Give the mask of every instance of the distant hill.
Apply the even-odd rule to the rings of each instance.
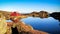
[[[50,14],[50,16],[60,21],[60,12],[54,12]]]
[[[7,18],[5,19],[9,19],[10,15],[10,12],[6,11],[1,11],[0,9],[0,13],[2,13],[2,15],[3,15]]]
[[[21,14],[28,17],[29,16],[36,17],[45,18],[52,17],[60,21],[60,12],[54,12],[50,14],[48,12],[44,11],[39,11],[41,12],[34,12],[25,14]],[[5,11],[1,11],[0,9],[0,13],[2,13],[2,15],[3,15],[7,18],[5,19],[10,19],[10,13],[12,12]]]

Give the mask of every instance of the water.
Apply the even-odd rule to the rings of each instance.
[[[41,18],[37,18],[29,17],[21,20],[27,24],[31,25],[34,29],[47,32],[51,34],[60,34],[60,28],[59,24],[60,22],[57,20],[51,17],[42,19]]]
[[[29,17],[27,18],[25,18],[20,21],[22,21],[26,23],[27,24],[31,25],[34,29],[47,32],[51,34],[60,34],[60,28],[59,24],[60,22],[57,20],[51,17],[42,19],[41,18],[37,18]],[[7,20],[7,22],[11,22],[11,20]]]

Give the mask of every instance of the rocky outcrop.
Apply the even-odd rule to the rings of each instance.
[[[12,31],[12,34],[48,34],[47,32],[39,31],[38,30],[34,30],[34,29],[33,30],[32,27],[20,22],[20,24],[18,23],[17,27],[14,28],[12,28],[12,30],[11,29],[8,29],[8,31],[7,34],[10,34],[11,32]],[[9,22],[7,24],[9,27],[12,27],[13,24],[13,22],[11,22],[9,23]],[[9,31],[10,33],[8,33]],[[17,27],[19,27],[17,28]],[[20,26],[19,25],[20,25]],[[22,29],[21,28],[22,28]]]
[[[7,18],[5,19],[10,19],[10,12],[6,11],[1,11],[0,9],[0,13],[2,13],[2,15],[3,15]]]
[[[7,25],[6,20],[4,16],[0,13],[0,34],[4,34],[6,32],[7,28],[6,29]]]
[[[4,34],[48,34],[48,33],[36,30],[32,29],[34,28],[29,25],[26,25],[23,21],[22,23],[18,17],[17,19],[17,16],[12,17],[12,19],[10,15],[10,12],[8,12],[0,11],[1,14],[2,12],[2,16],[3,15],[7,18],[5,19],[10,19],[10,17],[12,21],[13,22],[7,23],[7,32]],[[39,12],[35,13],[37,12],[33,12],[29,14],[21,14],[21,17],[19,18],[24,18],[28,17],[29,16],[37,17],[46,18],[46,16],[44,16],[44,15],[48,13],[44,12],[37,13]],[[43,16],[41,15],[43,14]],[[27,16],[25,17],[23,16]],[[16,19],[15,20],[15,18],[16,18]],[[41,17],[41,16],[42,16],[42,17]]]
[[[50,17],[49,16],[49,14],[45,11],[41,11],[39,12],[34,12],[27,14],[22,14],[22,15],[34,17],[46,18]]]
[[[60,21],[60,12],[54,12],[50,14],[50,16]]]
[[[54,12],[50,14],[48,12],[44,11],[36,12],[35,10],[35,12],[24,14],[20,14],[25,18],[26,18],[30,16],[34,17],[38,17],[43,18],[52,17],[59,20],[60,22],[60,15],[59,17],[60,12]],[[0,11],[0,13],[1,13],[7,18],[5,19],[10,19],[10,13],[12,12],[4,11]]]
[[[21,31],[23,32],[20,32],[20,34],[48,34],[48,33],[41,31],[36,30],[32,30],[28,32]]]
[[[49,14],[45,11],[42,11],[38,12],[34,12],[25,14],[21,14],[22,17],[19,18],[26,18],[30,16],[33,17],[38,17],[43,18],[47,18]],[[10,19],[11,15],[10,17],[11,12],[5,11],[0,11],[0,13],[1,13],[7,18],[5,19]]]

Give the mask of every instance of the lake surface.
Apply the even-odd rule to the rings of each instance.
[[[42,19],[41,18],[37,18],[29,17],[21,20],[23,21],[27,24],[31,25],[34,29],[42,31],[48,32],[52,34],[60,34],[60,28],[59,24],[60,22],[57,20],[51,17]]]
[[[57,20],[51,17],[42,19],[41,18],[37,18],[30,17],[26,18],[25,18],[20,21],[22,21],[29,25],[31,25],[34,29],[47,32],[51,34],[60,34],[60,28],[59,24],[60,22]],[[8,23],[10,21],[9,19]]]

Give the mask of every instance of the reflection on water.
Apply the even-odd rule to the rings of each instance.
[[[34,29],[43,31],[48,32],[52,34],[59,34],[60,32],[60,28],[59,24],[60,22],[59,21],[54,19],[54,18],[51,17],[42,19],[40,18],[36,18],[31,17],[27,18],[21,20],[23,21],[27,24],[31,25]]]
[[[48,32],[52,34],[60,34],[60,28],[59,24],[60,22],[57,20],[51,17],[42,19],[41,18],[37,18],[30,17],[26,18],[25,18],[20,21],[22,21],[26,23],[27,24],[31,25],[34,29],[42,31]],[[11,22],[11,20],[7,20],[7,22]]]

